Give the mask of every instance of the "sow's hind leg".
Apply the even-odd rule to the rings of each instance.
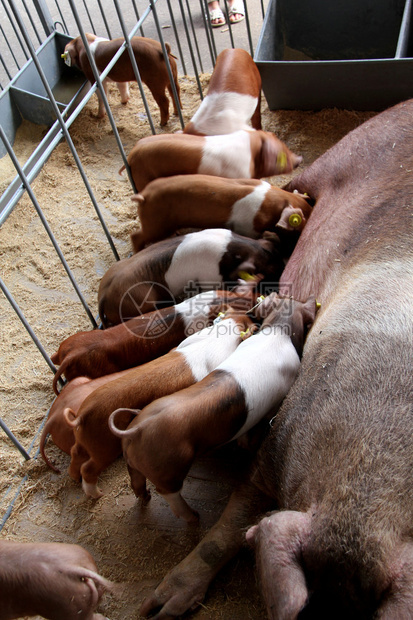
[[[190,554],[179,564],[170,571],[152,594],[145,599],[141,607],[140,614],[147,617],[157,613],[156,618],[166,618],[180,616],[188,610],[193,609],[202,602],[210,583],[220,570],[241,548],[245,539],[245,531],[247,527],[257,520],[257,514],[265,511],[268,507],[269,498],[265,496],[252,484],[246,484],[233,493],[220,519]]]

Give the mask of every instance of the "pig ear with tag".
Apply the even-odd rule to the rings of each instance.
[[[301,230],[305,227],[306,219],[302,211],[300,208],[294,207],[290,204],[284,208],[276,227],[282,228],[288,230]]]
[[[303,304],[302,309],[303,322],[305,326],[309,327],[313,324],[319,305],[316,300],[315,295],[308,297],[307,301]]]

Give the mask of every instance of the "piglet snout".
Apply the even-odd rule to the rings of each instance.
[[[303,157],[298,155],[292,154],[292,163],[293,169],[297,168],[303,161]]]

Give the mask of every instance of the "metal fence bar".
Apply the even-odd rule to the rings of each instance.
[[[130,41],[133,35],[127,33],[125,24],[117,0],[114,0],[115,7],[117,11],[119,20],[124,36],[125,42],[109,64],[108,67],[113,66],[126,48],[128,52],[134,73],[144,105],[145,109],[152,133],[155,134],[156,132],[145,93],[144,94],[143,86],[138,66],[130,44]],[[136,193],[135,185],[131,176],[126,156],[126,154],[123,158],[132,187]]]
[[[33,0],[33,3],[36,9],[38,15],[43,27],[46,34],[48,37],[54,30],[54,26],[52,18],[46,3],[44,0]]]
[[[179,56],[182,66],[184,74],[187,74],[184,58],[177,29],[176,24],[171,5],[170,0],[167,0],[167,2],[169,13],[171,20],[178,49],[178,52]]]
[[[248,5],[247,0],[244,0],[245,15],[246,21],[246,26],[248,39],[249,43],[250,51],[252,58],[254,57],[254,52],[252,38],[250,24],[248,9]]]
[[[207,0],[203,0],[204,13],[205,19],[207,25],[208,39],[210,49],[211,59],[212,65],[214,66],[216,61],[217,53],[215,41],[213,33],[213,29],[209,17],[209,13],[208,4]]]
[[[101,2],[101,0],[97,0],[98,4],[101,14],[103,20],[109,39],[111,39],[113,38],[111,33],[109,25],[106,19],[106,16],[103,9]]]
[[[11,13],[4,1],[5,0],[2,0],[3,8],[4,8],[10,23],[13,29],[17,39],[21,47],[23,53],[27,61],[29,59],[29,55],[23,43],[23,41],[17,29]]]
[[[56,368],[37,337],[12,295],[0,276],[0,288],[20,320],[27,331],[48,365],[53,373],[55,373],[57,369]]]
[[[163,37],[161,28],[156,8],[156,0],[149,0],[151,7],[160,42],[162,47],[164,59],[166,65],[171,86],[178,113],[179,118],[182,129],[185,124],[183,119],[181,107],[172,72],[167,51]],[[118,4],[117,0],[114,0],[115,4]]]
[[[26,451],[22,445],[1,418],[0,419],[0,427],[6,434],[12,442],[17,448],[19,450],[26,460],[29,460],[30,458],[29,454]]]
[[[64,18],[64,16],[59,3],[58,0],[55,0],[55,5],[60,16],[61,22],[64,32],[68,34],[70,32],[69,31],[68,27]],[[56,23],[53,25],[56,26]]]
[[[186,0],[186,6],[191,27],[194,42],[197,53],[199,65],[202,73],[204,72],[201,55],[200,52],[197,38],[193,21],[191,9],[188,0]]]
[[[105,96],[102,86],[102,81],[107,75],[112,67],[123,52],[128,46],[129,40],[139,29],[143,37],[143,31],[142,24],[151,12],[153,14],[160,41],[165,55],[164,42],[157,16],[157,11],[155,7],[157,0],[147,0],[151,3],[146,9],[141,19],[134,0],[132,2],[137,18],[137,23],[128,35],[123,20],[122,12],[118,5],[118,1],[114,0],[117,12],[120,16],[122,30],[124,31],[125,37],[125,46],[111,62],[102,74],[99,75],[95,65],[96,74],[96,82],[85,96],[65,123],[53,95],[51,92],[43,72],[37,60],[36,53],[22,24],[16,16],[21,32],[25,34],[25,40],[30,52],[30,54],[48,93],[51,105],[53,109],[57,108],[57,114],[58,119],[45,137],[38,149],[44,144],[43,154],[30,171],[25,172],[27,163],[23,168],[19,167],[17,160],[13,162],[18,172],[17,178],[21,178],[21,184],[16,192],[12,197],[11,202],[17,203],[22,194],[27,190],[30,197],[46,230],[53,243],[53,234],[50,229],[51,237],[48,231],[48,224],[37,202],[30,185],[31,181],[36,177],[43,165],[62,138],[65,137],[71,150],[79,169],[80,173],[91,198],[92,202],[95,207],[93,192],[88,182],[80,161],[78,162],[78,158],[76,150],[71,140],[68,129],[83,109],[85,104],[100,87],[105,102]],[[8,290],[6,286],[0,278],[0,287],[11,305],[15,310],[20,319],[53,372],[57,371],[56,369],[39,341]],[[178,0],[183,22],[183,27],[188,43],[189,51],[195,74],[201,99],[203,97],[195,55],[189,31],[185,12],[182,0]],[[207,15],[207,4],[206,0],[199,0],[201,8],[201,12],[204,23],[209,49],[213,63],[217,56],[214,36]],[[170,0],[167,0],[179,52],[181,56],[181,62],[186,74],[186,68],[184,63],[184,59],[174,18]],[[27,477],[27,475],[22,481],[0,525],[0,531],[11,512],[14,504]],[[187,0],[186,1],[190,24],[192,24],[192,30],[200,63],[201,71],[203,71],[197,40],[194,29],[191,10]],[[20,36],[12,18],[9,18],[26,58],[29,58],[23,41]],[[116,127],[112,126],[122,157],[126,158]],[[248,10],[246,6],[246,22],[250,48],[252,53],[252,43],[249,22]],[[111,37],[109,26],[102,8],[101,0],[97,0],[102,14],[109,37]],[[68,28],[66,23],[58,1],[55,0],[64,27],[68,33]],[[7,217],[11,210],[8,203],[5,214],[3,211],[0,215],[0,225]],[[29,454],[36,439],[35,437],[32,442],[30,449],[26,452],[20,443],[22,450],[20,450],[25,458],[30,458]],[[75,19],[81,34],[84,38],[84,30],[78,15]],[[85,8],[86,12],[89,17],[93,32],[95,32],[87,5],[88,0],[84,0]],[[59,255],[60,249],[56,242],[57,248],[55,248],[64,267],[66,263],[63,255]],[[108,103],[106,99],[108,117],[112,124],[113,117]],[[109,233],[105,227],[103,218],[99,217],[108,239],[112,240]],[[68,0],[73,12],[77,14],[74,5],[75,0]],[[13,150],[6,138],[6,142],[9,154],[12,157]],[[43,4],[47,0],[32,0],[39,6]],[[0,125],[0,137],[5,141],[5,137]],[[141,92],[142,99],[145,105],[146,101],[145,94]],[[7,432],[4,428],[4,424],[0,418],[0,427]],[[96,322],[92,315],[92,325],[96,328]],[[99,216],[100,211],[96,203],[95,209]],[[261,0],[261,5],[263,16],[264,12],[263,0]],[[231,33],[231,24],[230,27],[230,35],[233,47],[234,44]],[[76,282],[74,278],[72,284],[76,287]],[[202,10],[202,1],[204,4],[205,10]],[[182,117],[180,117],[181,125],[183,125]],[[13,0],[10,0],[10,4],[14,5]],[[87,41],[85,48],[89,49]],[[4,64],[3,60],[0,56],[0,61]],[[149,111],[148,118],[151,121]],[[5,11],[10,15],[8,9]],[[93,67],[93,58],[91,66]],[[128,49],[129,54],[132,52]],[[3,4],[5,0],[1,0]],[[152,133],[156,133],[153,129]],[[15,61],[18,67],[17,60]],[[69,271],[68,274],[70,280]]]
[[[29,184],[34,180],[49,157],[64,136],[63,132],[58,119],[51,128],[25,164],[24,163],[23,170],[27,177]],[[3,208],[0,214],[0,227],[10,214],[25,191],[24,185],[21,184]],[[64,124],[68,130],[81,112],[86,104],[97,90],[97,85],[95,84],[90,89]],[[14,185],[16,180],[19,176],[18,174],[10,185]],[[32,161],[36,162],[31,168]],[[29,167],[30,171],[26,172]]]
[[[0,524],[0,531],[1,531],[10,515],[14,507],[14,505],[17,499],[24,484],[28,478],[28,475],[26,474],[21,481],[15,493],[13,498],[10,503],[8,507]],[[11,487],[9,487],[10,491]]]
[[[13,59],[19,70],[20,66],[16,57],[14,53],[14,51],[11,45],[10,45],[5,33],[1,25],[0,24],[0,29],[3,37],[6,42],[6,44]],[[12,77],[8,70],[6,66],[3,61],[3,65],[5,69],[10,80],[12,79]]]
[[[199,3],[205,31],[208,46],[211,60],[212,63],[214,63],[214,50],[213,52],[211,33],[210,34],[211,27],[209,17],[205,12],[205,5],[203,4],[203,0],[199,0]]]
[[[84,7],[90,23],[93,34],[97,35],[96,34],[96,30],[93,23],[87,4],[86,0],[83,0],[83,5]]]
[[[137,7],[136,4],[135,0],[132,0],[132,6],[133,6],[136,18],[136,19],[139,23],[140,19],[139,12]],[[140,26],[140,32],[142,37],[144,37],[144,31],[142,26]]]
[[[81,292],[74,277],[52,232],[44,215],[29,183],[22,169],[6,136],[2,127],[0,125],[0,136],[4,143],[12,161],[21,178],[27,192],[49,237],[70,280],[94,328],[98,326],[90,310],[88,305]],[[52,370],[56,368],[52,365]],[[48,355],[45,359],[48,361]]]
[[[41,45],[42,41],[42,39],[39,33],[32,17],[29,11],[26,3],[25,0],[21,0],[22,3],[26,11],[29,20],[32,27],[33,31],[37,38],[39,45]],[[51,33],[46,33],[49,34]]]
[[[108,229],[102,215],[93,193],[92,189],[85,173],[74,145],[57,104],[36,54],[27,32],[18,12],[13,0],[9,0],[14,14],[23,36],[30,51],[34,63],[45,88],[52,106],[55,114],[62,128],[64,134],[76,163],[91,200],[104,231],[115,258],[118,260],[119,256]]]
[[[181,12],[185,33],[188,43],[192,64],[196,78],[198,89],[201,99],[203,98],[202,87],[199,79],[198,70],[195,57],[193,51],[192,45],[190,39],[188,28],[186,22],[184,10],[182,0],[178,0]]]

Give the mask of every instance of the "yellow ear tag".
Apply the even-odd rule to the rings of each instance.
[[[282,170],[284,170],[286,167],[287,161],[287,157],[284,151],[281,151],[277,156],[277,167],[278,167]]]
[[[245,337],[248,333],[249,335],[250,329],[249,327],[246,331],[241,331],[240,334],[241,338],[245,338]]]
[[[294,228],[295,228],[301,225],[302,221],[302,217],[297,213],[294,213],[290,215],[288,221],[290,225]]]
[[[215,324],[221,322],[225,316],[225,313],[223,312],[219,312],[216,318],[214,319],[213,323]]]
[[[257,305],[261,303],[265,298],[265,297],[266,296],[262,295],[258,297],[257,300]]]
[[[244,271],[240,271],[239,273],[238,271],[238,277],[243,280],[246,281],[252,280],[255,279],[254,276],[249,273]]]
[[[62,55],[61,53],[61,57],[64,61],[66,65],[70,67],[71,65],[71,58],[70,53],[66,51]]]
[[[321,307],[321,303],[316,300],[316,308],[318,311]]]

